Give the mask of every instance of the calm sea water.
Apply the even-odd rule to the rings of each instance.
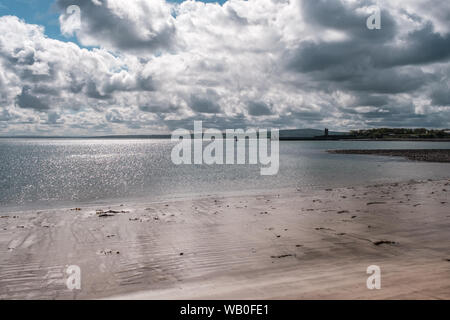
[[[401,158],[327,154],[326,149],[450,148],[450,142],[358,142],[352,141],[280,142],[280,170],[276,176],[260,176],[260,165],[186,165],[176,166],[171,161],[170,156],[173,143],[167,140],[144,140],[42,139],[0,139],[0,210],[4,211],[37,208],[78,205],[135,199],[153,199],[194,194],[215,194],[245,190],[268,190],[287,187],[333,187],[415,179],[446,178],[450,176],[450,164],[429,163],[409,161]]]

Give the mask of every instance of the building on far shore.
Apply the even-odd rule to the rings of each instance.
[[[329,136],[329,129],[327,128],[325,128],[324,132],[324,136],[327,137]]]

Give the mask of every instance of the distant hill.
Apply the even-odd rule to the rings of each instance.
[[[289,130],[280,130],[280,138],[309,138],[321,136],[324,136],[324,130],[312,129],[293,129]],[[350,133],[346,132],[339,132],[329,131],[328,135],[347,135]]]

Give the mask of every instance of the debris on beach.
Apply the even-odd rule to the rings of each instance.
[[[385,202],[367,202],[369,203],[365,204],[369,206],[370,205],[385,204],[387,203]]]
[[[103,249],[98,252],[98,254],[103,255],[109,255],[116,254],[120,254],[120,252],[115,250],[109,249]]]
[[[102,213],[96,213],[99,215],[97,216],[101,218],[106,217],[110,217],[114,216],[114,214]]]
[[[80,211],[83,209],[79,208],[72,208],[74,209],[70,209],[70,211]]]
[[[272,259],[280,259],[289,257],[293,257],[296,255],[290,254],[283,254],[285,255],[271,256]]]
[[[395,241],[381,240],[377,241],[373,241],[373,244],[377,246],[383,245],[384,244],[393,245],[398,244]]]
[[[314,229],[318,231],[322,230],[331,231],[335,231],[335,230],[328,228],[321,227],[317,227]]]
[[[115,216],[117,214],[124,213],[128,213],[128,211],[119,211],[111,210],[105,211],[101,210],[97,210],[96,213],[98,216],[99,217],[108,217]]]

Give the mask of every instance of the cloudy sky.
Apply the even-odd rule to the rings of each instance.
[[[447,0],[373,0],[239,0],[219,1],[109,0],[0,0],[0,135],[81,135],[167,133],[177,128],[192,128],[193,120],[205,120],[205,127],[230,128],[265,127],[282,128],[328,128],[337,130],[385,126],[390,127],[450,127],[450,6]],[[368,30],[366,20],[373,12],[373,4],[381,7],[381,30]],[[67,8],[72,5],[78,5],[81,14]]]

